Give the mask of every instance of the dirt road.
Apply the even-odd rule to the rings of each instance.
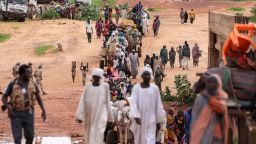
[[[81,125],[75,123],[74,116],[75,110],[80,96],[83,90],[81,74],[77,68],[77,75],[75,83],[72,83],[71,74],[71,61],[78,61],[78,67],[81,61],[89,63],[90,70],[94,67],[98,67],[100,58],[99,54],[102,44],[102,40],[97,40],[94,34],[92,43],[88,44],[86,40],[84,27],[85,23],[80,21],[66,20],[55,20],[53,21],[27,21],[23,23],[10,22],[0,23],[0,29],[1,33],[11,33],[11,38],[7,41],[0,44],[0,80],[0,84],[2,88],[6,86],[7,82],[12,79],[11,71],[14,64],[19,61],[23,63],[32,62],[34,69],[41,63],[43,64],[43,84],[48,95],[43,96],[48,118],[45,124],[40,118],[40,110],[36,106],[36,135],[53,136],[69,135],[74,132],[81,133],[83,130]],[[158,38],[154,38],[151,29],[143,41],[143,56],[140,60],[142,66],[146,54],[159,53],[163,45],[167,45],[168,51],[172,46],[176,47],[183,44],[185,40],[189,42],[191,49],[196,42],[203,51],[198,68],[192,67],[192,58],[189,63],[189,71],[184,71],[178,67],[178,59],[176,59],[175,69],[171,70],[168,63],[166,70],[167,77],[164,80],[164,86],[174,87],[174,76],[177,74],[187,74],[192,83],[198,80],[194,73],[204,71],[207,67],[208,30],[208,10],[224,9],[232,4],[235,5],[252,5],[251,3],[217,2],[207,2],[203,1],[187,2],[171,2],[167,0],[159,0],[155,3],[156,0],[148,0],[148,2],[144,0],[146,7],[155,7],[161,10],[156,13],[152,13],[152,17],[157,14],[160,14],[161,20],[161,26]],[[182,7],[189,9],[194,8],[197,12],[195,24],[189,24],[181,25],[179,18],[179,9]],[[53,53],[49,53],[43,56],[36,56],[34,52],[34,48],[41,45],[49,44],[57,46],[57,43],[61,43],[65,52]],[[0,133],[10,134],[10,128],[9,121],[5,113],[0,113]],[[90,73],[89,71],[87,79],[89,82]],[[120,0],[119,3],[126,1]]]

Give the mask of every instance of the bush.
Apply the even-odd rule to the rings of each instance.
[[[251,11],[252,15],[250,18],[250,22],[252,22],[256,23],[256,5],[251,9],[250,13]]]
[[[41,16],[42,19],[51,19],[49,20],[54,19],[59,19],[60,18],[60,14],[56,12],[57,11],[52,8],[49,9],[44,11]]]
[[[125,9],[123,10],[128,10],[129,6],[129,4],[127,3],[120,5],[120,9],[122,10]]]
[[[239,16],[243,16],[245,14],[241,13],[239,13],[239,12],[234,15]]]
[[[251,12],[254,17],[256,17],[256,5],[251,9],[250,13]]]
[[[245,8],[239,7],[232,7],[227,10],[237,12],[241,12],[245,11]]]
[[[251,16],[249,20],[250,20],[250,22],[256,23],[256,17],[252,16]]]
[[[170,87],[166,87],[165,90],[165,92],[161,92],[161,98],[163,102],[176,101],[177,101],[177,97],[176,96],[172,96],[171,93],[170,89],[168,88]]]
[[[177,92],[176,97],[177,97],[180,104],[183,104],[192,105],[194,102],[196,95],[192,90],[190,81],[188,81],[187,75],[182,75],[180,74],[175,76],[175,81],[174,81],[176,88]]]
[[[90,18],[92,20],[96,20],[100,17],[100,13],[96,6],[97,5],[92,4],[90,5],[86,4],[88,5],[83,5],[81,8],[82,15],[82,19],[86,19]]]

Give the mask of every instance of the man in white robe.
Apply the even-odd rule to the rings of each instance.
[[[129,57],[130,57],[131,67],[131,73],[133,77],[133,79],[135,79],[138,73],[139,61],[138,53],[135,52],[135,50],[133,50]]]
[[[143,80],[143,82],[135,85],[132,91],[131,97],[130,110],[130,117],[133,121],[132,122],[131,128],[134,134],[135,144],[155,144],[156,142],[157,124],[160,124],[165,118],[165,114],[162,103],[159,90],[157,86],[153,84],[149,83],[152,78],[152,72],[151,68],[147,67],[142,68],[142,69],[140,74]]]
[[[148,23],[149,24],[148,20],[149,22],[148,16],[146,12],[143,12],[142,19],[142,27],[143,35],[145,35],[148,30],[148,25],[149,27]]]
[[[103,70],[98,68],[93,70],[92,73],[93,82],[89,83],[86,84],[85,89],[80,99],[78,107],[75,116],[77,121],[81,123],[83,120],[85,127],[86,144],[102,144],[104,139],[104,133],[106,126],[107,122],[112,122],[113,118],[113,115],[111,110],[110,99],[110,93],[109,86],[107,83],[103,82]]]

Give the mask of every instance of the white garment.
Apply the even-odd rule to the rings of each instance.
[[[113,119],[113,114],[111,110],[110,101],[110,94],[109,85],[106,83],[102,83],[98,86],[93,86],[92,83],[88,83],[85,87],[85,89],[80,99],[78,107],[75,115],[76,119],[80,120],[84,122],[85,133],[86,139],[86,144],[99,144],[103,143],[104,133],[106,127],[107,121],[112,121]]]
[[[86,21],[86,33],[93,33],[93,27],[91,23],[89,25]]]
[[[122,95],[126,98],[126,93],[127,89],[124,85],[124,87],[121,87],[121,91]]]
[[[135,85],[132,91],[130,106],[130,116],[133,121],[132,122],[131,128],[134,133],[135,143],[136,144],[155,144],[156,142],[156,127],[157,123],[159,123],[165,118],[165,114],[162,103],[159,90],[157,86],[153,84],[151,84],[149,88],[142,88],[140,83]],[[141,125],[138,125],[134,120],[134,118],[140,118],[141,120]]]
[[[115,68],[118,64],[118,61],[119,60],[115,59],[113,61],[113,65]]]
[[[144,13],[142,17],[142,28],[144,35],[148,30],[148,25],[149,27],[148,23],[149,24],[148,20],[149,22],[147,13]]]
[[[124,9],[122,9],[121,12],[121,17],[124,19],[126,19],[127,15],[127,11]]]
[[[182,67],[188,67],[188,65],[189,57],[183,56],[182,59],[181,63]]]
[[[122,71],[119,72],[119,77],[122,79],[126,79],[127,78],[125,73]]]

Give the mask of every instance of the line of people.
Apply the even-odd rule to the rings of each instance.
[[[197,43],[196,42],[194,46],[193,47],[191,52],[189,45],[186,40],[183,46],[180,45],[175,51],[174,47],[171,47],[169,53],[165,44],[162,49],[160,51],[160,58],[155,54],[151,57],[151,59],[149,55],[146,55],[146,57],[144,61],[144,65],[149,64],[154,71],[155,67],[154,65],[156,65],[154,61],[156,58],[157,60],[156,62],[159,63],[158,61],[159,58],[161,62],[160,64],[159,64],[161,68],[162,69],[164,70],[167,63],[169,62],[172,69],[174,68],[176,58],[176,54],[178,54],[180,68],[183,68],[183,70],[188,70],[188,63],[190,59],[191,55],[191,53],[192,51],[193,66],[197,67],[198,65],[199,67],[199,58],[200,58],[202,54],[202,49],[201,51]]]

